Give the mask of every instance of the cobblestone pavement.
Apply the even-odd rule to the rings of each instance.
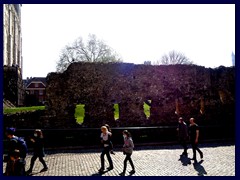
[[[188,157],[180,156],[182,149],[179,145],[159,146],[149,147],[151,146],[136,147],[133,153],[132,158],[135,165],[136,173],[131,176],[235,176],[235,144],[212,144],[202,144],[198,146],[202,151],[204,155],[202,161],[197,153],[198,162],[194,163],[190,158],[192,157],[192,150],[188,149]],[[115,155],[111,155],[114,165],[114,169],[99,175],[98,170],[100,167],[100,158],[101,148],[93,150],[85,150],[47,151],[45,159],[49,168],[46,172],[39,172],[43,168],[38,159],[36,160],[32,176],[118,176],[121,171],[122,173],[124,156],[120,149],[115,149]],[[29,169],[31,154],[26,157],[26,170]],[[126,176],[129,176],[128,171],[132,170],[129,163],[128,163]],[[107,159],[105,156],[105,162],[107,168],[108,166]],[[4,163],[3,168],[5,168],[6,163]]]

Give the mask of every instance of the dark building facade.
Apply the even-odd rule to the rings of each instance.
[[[28,78],[25,80],[24,81],[25,90],[26,94],[25,99],[25,103],[28,107],[28,105],[32,106],[37,105],[44,105],[46,97],[46,78],[42,77],[33,77],[29,78]]]

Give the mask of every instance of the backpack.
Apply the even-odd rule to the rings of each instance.
[[[14,138],[14,141],[16,141],[16,150],[17,148],[20,152],[20,156],[21,158],[25,158],[28,152],[28,150],[26,142],[23,137],[18,137]]]

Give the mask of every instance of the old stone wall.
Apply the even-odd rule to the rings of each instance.
[[[162,65],[158,66],[144,65],[139,65],[124,63],[112,63],[108,64],[98,63],[72,63],[64,73],[50,73],[47,77],[47,86],[46,90],[48,105],[48,114],[54,116],[54,122],[49,123],[56,127],[64,128],[71,127],[77,127],[74,115],[76,104],[85,104],[85,117],[83,126],[92,127],[98,127],[105,123],[115,126],[140,126],[163,125],[171,125],[176,124],[177,117],[182,116],[187,120],[191,117],[195,117],[198,123],[205,124],[234,123],[235,116],[235,71],[234,67],[228,68],[223,66],[214,69],[193,65]],[[150,112],[150,116],[147,120],[143,110],[143,103],[148,100],[151,104]],[[119,104],[119,121],[114,121],[114,103]]]
[[[3,97],[4,99],[9,101],[16,106],[22,106],[24,102],[24,91],[22,79],[22,76],[18,67],[14,66],[4,66],[3,69]]]

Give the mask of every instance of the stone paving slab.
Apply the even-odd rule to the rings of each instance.
[[[202,161],[197,153],[198,162],[194,163],[190,158],[192,157],[192,150],[188,149],[188,157],[180,156],[182,149],[179,145],[146,147],[136,147],[132,156],[132,159],[135,165],[136,173],[131,176],[235,176],[235,144],[210,144],[203,144],[199,146],[204,155]],[[32,176],[119,176],[119,173],[122,172],[123,166],[124,156],[120,149],[115,149],[115,155],[111,155],[114,165],[114,169],[103,174],[99,174],[98,170],[100,167],[100,157],[101,149],[87,150],[47,151],[45,159],[49,169],[48,171],[39,173],[42,168],[42,165],[37,158],[36,160]],[[31,154],[29,154],[26,159],[26,170],[28,169],[30,164]],[[129,176],[130,164],[128,163],[126,176]],[[105,162],[107,168],[108,166],[107,159],[105,156]],[[4,170],[6,163],[2,165]]]

